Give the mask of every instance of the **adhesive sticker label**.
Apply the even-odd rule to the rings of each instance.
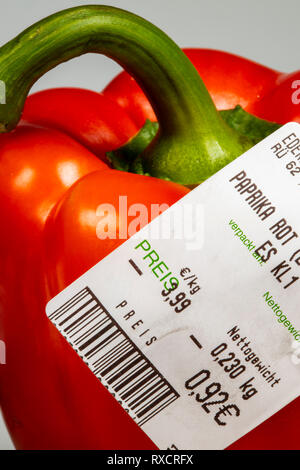
[[[110,391],[136,422],[160,449],[224,449],[300,395],[300,311],[300,124],[289,123],[251,149],[192,191],[78,279],[47,304],[47,315],[100,381]],[[188,212],[196,217],[184,217]],[[163,232],[165,236],[154,236]]]

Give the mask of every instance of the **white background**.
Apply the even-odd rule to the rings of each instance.
[[[0,44],[3,44],[34,22],[61,9],[84,4],[105,4],[127,9],[144,17],[161,28],[168,34],[182,47],[200,47],[221,49],[242,55],[276,69],[289,72],[300,68],[299,52],[300,34],[299,22],[300,8],[300,0],[143,0],[89,1],[79,0],[0,0]],[[100,91],[119,70],[118,66],[105,57],[89,54],[57,67],[51,71],[34,86],[34,90],[60,86],[79,86]],[[0,416],[0,449],[8,449],[12,446]]]

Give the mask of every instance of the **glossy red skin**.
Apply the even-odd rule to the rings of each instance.
[[[118,103],[100,93],[84,89],[74,88],[58,88],[40,91],[29,96],[26,101],[22,117],[25,120],[32,123],[49,126],[62,131],[69,135],[81,143],[104,161],[106,152],[118,148],[126,143],[133,136],[137,133],[139,128],[130,117]]]
[[[0,274],[0,337],[6,342],[6,365],[0,366],[0,402],[7,425],[15,445],[19,449],[155,449],[155,446],[99,382],[46,317],[45,308],[47,301],[62,288],[92,266],[124,240],[109,242],[98,240],[94,226],[81,217],[82,213],[90,213],[102,202],[116,202],[119,194],[128,195],[128,202],[144,203],[149,207],[151,202],[173,204],[188,191],[182,186],[148,177],[116,172],[110,169],[87,149],[60,131],[28,125],[20,125],[15,131],[0,137],[0,212],[2,219],[0,238],[1,269]]]
[[[271,69],[236,55],[221,51],[205,49],[184,49],[185,53],[198,71],[218,109],[230,109],[239,104],[247,111],[259,117],[282,124],[291,121],[300,122],[300,105],[293,104],[291,99],[293,91],[291,86],[293,81],[300,79],[300,70],[291,74],[285,74]],[[133,79],[126,72],[122,72],[104,89],[103,94],[116,102],[134,119],[138,126],[142,126],[147,118],[154,121],[155,115],[146,97]]]
[[[134,79],[127,72],[123,71],[112,80],[107,87],[103,90],[103,94],[118,103],[136,123],[141,128],[144,124],[146,119],[150,119],[152,121],[156,121],[157,119],[150,103]]]
[[[275,87],[259,100],[253,103],[249,111],[265,119],[274,121],[282,124],[293,121],[300,123],[300,106],[299,99],[300,95],[299,91],[300,87],[300,71],[297,71],[290,74],[280,76]],[[296,82],[298,82],[296,99],[293,102],[292,95],[296,92],[295,87],[291,86]]]
[[[232,450],[300,450],[299,433],[300,409],[300,398],[297,398],[266,421],[234,443],[227,449]]]

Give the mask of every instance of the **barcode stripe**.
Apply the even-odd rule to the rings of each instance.
[[[112,378],[112,383],[114,382],[125,374],[131,369],[138,364],[139,364],[138,367],[133,370],[133,373],[136,369],[140,370],[140,366],[139,362],[140,362],[144,359],[140,357],[136,357],[138,358],[124,367]],[[117,386],[115,386],[115,390],[117,393]]]
[[[105,323],[105,318],[104,318],[98,322],[83,333],[79,336],[76,335],[78,335],[78,332],[75,331],[71,336],[70,334],[70,338],[76,336],[78,337],[74,340],[74,343],[78,345],[84,341],[88,336],[94,332]],[[87,322],[85,323],[84,327],[86,328],[89,324],[93,322],[94,318],[92,318]]]
[[[98,372],[102,371],[108,367],[117,359],[127,351],[131,348],[130,347],[126,342],[124,344],[123,342],[119,344],[120,348],[119,346],[115,351],[115,347],[111,350],[110,355],[106,358],[101,357],[100,359],[96,361],[97,365],[97,370]]]
[[[68,331],[70,338],[77,336],[77,340],[78,339],[77,335],[83,332],[82,336],[84,336],[86,332],[85,330],[87,326],[94,322],[94,321],[99,319],[99,316],[101,319],[101,315],[99,315],[99,311],[100,309],[98,306],[98,308],[82,318],[80,322],[79,319],[74,326],[69,330]],[[106,317],[103,317],[99,322],[102,326],[102,323],[106,321]]]
[[[122,356],[101,374],[103,378],[104,377],[116,367],[120,365],[123,361],[127,359],[135,353],[135,351],[132,347],[127,353]],[[111,383],[115,380],[113,379],[108,383]]]
[[[94,354],[103,348],[106,344],[111,342],[111,341],[118,333],[118,331],[115,331],[112,333],[102,341],[86,353],[85,353],[88,358],[93,357]]]
[[[122,395],[121,394],[121,398],[125,400],[125,399],[129,398],[138,390],[140,386],[139,382],[137,382],[137,384],[132,387],[126,392]],[[153,372],[145,378],[143,379],[145,380],[143,385],[145,386],[149,380],[150,382],[152,381],[151,379],[155,378],[157,373]]]
[[[93,366],[97,366],[101,364],[101,368],[104,364],[110,363],[112,358],[117,357],[122,352],[124,348],[128,347],[127,342],[126,344],[126,339],[124,339],[119,343],[118,343],[100,358],[93,363]]]
[[[67,317],[61,322],[60,321],[59,326],[61,326],[68,321],[84,308],[94,300],[92,299],[91,299],[86,302],[86,303],[81,306]]]
[[[141,367],[143,368],[140,368],[132,374],[131,374],[124,380],[118,385],[115,388],[116,392],[118,392],[123,388],[130,383],[139,375],[147,369],[149,368],[148,364],[145,365]],[[140,362],[141,360],[139,357],[136,361],[136,362]]]
[[[65,332],[69,332],[69,331],[73,330],[74,327],[78,325],[78,323],[85,319],[86,319],[87,315],[91,315],[91,314],[96,312],[99,308],[97,305],[92,306],[90,309],[83,313],[83,315],[77,319],[65,328]],[[82,308],[77,310],[74,314],[70,315],[70,317],[64,321],[62,322],[64,323],[67,321],[77,313],[85,308],[90,302],[87,302]],[[58,326],[62,326],[62,324],[61,324]]]
[[[155,410],[150,414],[145,417],[144,420],[139,421],[139,426],[142,426],[148,421],[158,414],[165,408],[175,401],[178,397],[174,396],[170,396],[169,400],[162,404]]]
[[[155,401],[146,408],[147,409],[143,408],[137,415],[138,418],[142,417],[143,415],[152,409],[155,405],[161,401],[166,397],[170,395],[172,392],[173,391],[169,390],[162,396],[159,396],[156,401]]]
[[[82,334],[80,334],[82,330],[80,330],[80,332],[76,331],[71,335],[70,336],[71,338],[75,336],[77,337],[74,340],[75,343],[78,344],[82,343],[85,339],[93,333],[100,327],[104,324],[106,320],[105,317],[104,317],[95,323],[95,320],[98,320],[99,317],[93,318],[93,315],[89,318],[86,319],[89,320],[84,322],[84,330]],[[86,328],[92,323],[94,324],[89,327],[90,328]]]
[[[93,336],[81,346],[79,348],[80,351],[84,350],[84,349],[90,345],[96,340],[100,338],[104,333],[111,329],[114,325],[111,323],[105,327],[96,334]]]
[[[153,395],[151,394],[156,392],[163,387],[164,387],[164,384],[163,383],[159,383],[154,385],[148,389],[143,393],[136,398],[131,402],[130,401],[129,406],[133,409],[134,409],[139,406],[141,402],[142,402]]]
[[[68,340],[75,350],[81,355],[97,378],[107,384],[109,390],[119,396],[123,407],[129,410],[129,414],[142,426],[173,402],[179,398],[178,393],[147,358],[137,347],[90,289],[86,287],[80,291],[48,316]]]
[[[59,317],[61,315],[67,310],[72,307],[73,304],[76,303],[80,302],[81,299],[88,295],[88,292],[86,288],[78,292],[78,294],[73,297],[67,302],[64,304],[52,314],[48,317],[52,320]]]
[[[133,407],[136,413],[138,414],[142,409],[146,409],[152,402],[154,407],[156,399],[160,397],[167,391],[167,386],[166,388],[165,384],[158,383],[156,388],[150,396],[148,396],[144,397],[143,401],[138,403],[137,406]],[[131,403],[128,404],[131,406]],[[137,398],[139,399],[139,395]]]

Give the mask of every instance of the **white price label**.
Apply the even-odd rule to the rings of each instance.
[[[223,449],[265,420],[300,394],[300,369],[297,351],[300,346],[300,225],[299,212],[300,190],[300,124],[291,123],[284,126],[203,183],[78,279],[47,304],[47,315],[96,375],[161,450],[172,445],[179,449]],[[195,211],[198,220],[182,217],[182,209]],[[152,236],[168,226],[171,239]],[[177,233],[189,234],[180,238]]]

